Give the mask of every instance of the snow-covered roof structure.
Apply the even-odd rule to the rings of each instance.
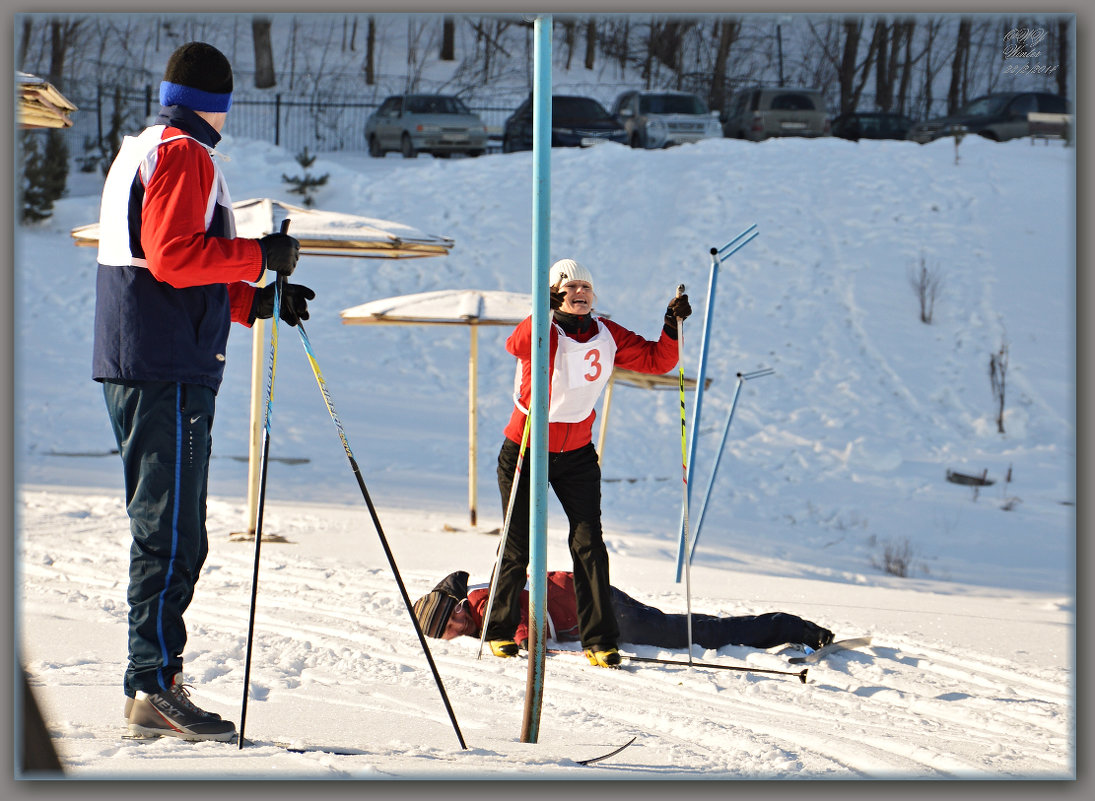
[[[18,120],[20,128],[70,128],[73,123],[69,115],[78,109],[49,82],[36,76],[21,72],[16,72],[16,81],[18,96]]]
[[[426,233],[405,224],[374,218],[297,206],[275,199],[261,198],[233,202],[238,237],[257,238],[278,231],[282,221],[288,218],[291,222],[291,235],[301,242],[301,255],[315,255],[363,258],[412,258],[447,255],[454,245],[452,238]],[[78,245],[98,245],[99,227],[97,222],[75,228],[70,232]]]

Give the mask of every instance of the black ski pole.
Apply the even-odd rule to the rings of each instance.
[[[759,673],[790,676],[798,677],[802,683],[806,684],[807,668],[800,671],[783,671],[779,670],[754,668],[750,667],[699,662],[694,661],[690,662],[679,660],[671,660],[620,653],[621,658],[636,662],[654,663],[687,667],[694,667],[752,673]],[[547,649],[548,653],[552,654],[582,656],[582,652],[564,649]]]
[[[249,686],[249,680],[255,619],[265,494],[269,457],[269,439],[278,343],[278,325],[281,301],[285,285],[285,278],[279,274],[275,280],[275,298],[271,329],[270,362],[260,464],[260,480],[256,514],[254,563],[251,590],[248,630],[245,657],[245,671],[240,723],[238,735],[238,748],[243,749]],[[281,224],[280,233],[287,233],[290,219],[284,219]]]
[[[448,697],[410,599],[360,470],[349,444],[343,425],[334,407],[332,398],[313,351],[302,322],[298,322],[297,328],[304,348],[331,418],[334,423],[355,477],[362,494],[407,610],[462,749],[467,750],[466,745]]]

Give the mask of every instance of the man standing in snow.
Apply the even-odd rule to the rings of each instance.
[[[253,286],[267,269],[289,277],[299,258],[299,242],[286,234],[272,234],[260,239],[237,239],[228,187],[213,154],[232,102],[232,68],[224,55],[209,44],[191,41],[171,54],[160,90],[161,109],[155,123],[138,136],[126,138],[105,180],[101,206],[92,377],[101,383],[122,460],[132,542],[130,551],[128,664],[124,675],[125,713],[130,738],[172,736],[190,740],[233,740],[235,725],[192,704],[182,678],[182,654],[187,638],[183,619],[207,554],[206,501],[215,397],[223,376],[227,338],[232,321],[250,326],[256,318],[272,317],[274,283],[260,289]],[[307,303],[315,294],[305,286],[287,284],[282,297],[281,318],[291,325],[308,318]]]
[[[703,614],[692,614],[693,642],[708,650],[730,645],[768,648],[785,643],[801,643],[815,649],[833,642],[832,632],[812,622],[788,613],[773,613],[725,617]],[[414,610],[423,631],[427,636],[448,640],[463,635],[479,637],[489,593],[486,585],[468,589],[468,572],[458,571],[444,578],[434,589],[415,603]],[[667,613],[639,601],[615,587],[610,587],[621,642],[667,648],[688,648],[687,615]],[[578,620],[573,573],[553,570],[547,574],[546,622],[550,638],[558,643],[578,640]],[[522,610],[515,638],[524,649],[528,635],[527,590],[523,590],[520,597]]]
[[[548,422],[548,480],[570,521],[568,543],[572,557],[580,639],[590,664],[611,668],[621,661],[616,647],[619,631],[613,610],[609,579],[609,562],[601,527],[600,465],[591,437],[595,406],[615,366],[649,374],[665,374],[677,364],[677,320],[687,318],[691,312],[686,294],[673,299],[666,310],[659,340],[649,341],[616,323],[592,314],[595,298],[592,273],[573,259],[561,259],[553,264],[549,273],[553,314],[549,347],[550,380]],[[495,656],[513,657],[519,650],[514,638],[521,612],[520,593],[526,582],[529,557],[529,478],[522,470],[498,575],[495,599],[487,625],[486,637]],[[531,393],[532,316],[520,322],[505,344],[508,352],[518,358],[513,411],[499,455],[497,473],[504,511],[508,505],[526,423]]]

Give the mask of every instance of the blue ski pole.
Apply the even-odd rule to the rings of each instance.
[[[720,443],[701,507],[692,536],[692,542],[688,558],[690,564],[695,552],[696,544],[698,540],[707,504],[710,497],[736,407],[744,381],[769,375],[775,371],[766,368],[746,374],[740,373],[736,374],[738,378],[730,410],[728,414]]]

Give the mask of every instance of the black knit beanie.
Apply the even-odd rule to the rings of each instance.
[[[191,42],[178,47],[168,60],[163,81],[160,86],[160,101],[163,106],[180,105],[196,111],[225,112],[229,110],[232,101],[233,81],[231,66],[227,58],[213,46],[200,42]]]

